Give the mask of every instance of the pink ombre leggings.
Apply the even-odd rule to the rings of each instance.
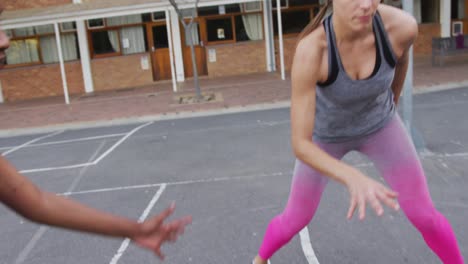
[[[443,215],[436,210],[431,199],[422,167],[412,143],[399,117],[397,115],[383,128],[367,137],[342,143],[317,143],[322,149],[339,160],[347,153],[353,150],[358,151],[368,156],[373,162],[392,189],[399,193],[398,201],[402,209],[412,224],[419,230],[427,244],[439,257],[446,264],[462,264],[463,260],[457,245],[455,236],[449,223]],[[259,254],[264,260],[268,259],[311,221],[316,211],[323,191],[328,181],[328,177],[322,175],[297,159],[289,198],[286,207],[282,213],[272,219],[268,226]]]

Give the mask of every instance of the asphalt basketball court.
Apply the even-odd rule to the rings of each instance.
[[[193,215],[193,223],[177,243],[163,246],[167,257],[165,263],[250,263],[259,246],[268,221],[282,210],[288,195],[294,161],[289,141],[290,135],[289,109],[278,109],[184,119],[149,122],[117,126],[57,131],[41,134],[0,138],[0,151],[25,175],[45,190],[70,197],[98,209],[135,219],[144,219],[160,211],[173,201],[177,203],[175,216]],[[383,218],[377,218],[369,209],[365,222],[345,220],[349,198],[346,188],[330,181],[314,220],[297,236],[271,259],[272,264],[283,263],[423,263],[427,264],[439,262],[401,212],[395,213],[387,209]],[[449,219],[456,233],[463,253],[468,257],[468,196],[467,192],[468,128],[464,115],[468,109],[467,88],[414,96],[414,123],[425,145],[420,154],[436,207]],[[0,207],[0,263],[70,263],[160,263],[151,253],[140,249],[126,240],[89,235],[36,225],[24,220],[6,208]],[[381,179],[370,162],[363,156],[352,152],[344,160],[377,179]]]

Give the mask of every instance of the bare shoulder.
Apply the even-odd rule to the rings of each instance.
[[[293,72],[304,72],[303,69],[306,69],[309,74],[313,72],[318,73],[314,76],[319,80],[323,79],[322,78],[321,74],[323,65],[322,61],[327,61],[325,56],[326,56],[327,45],[326,34],[323,26],[319,26],[319,27],[303,38],[299,41],[297,45],[293,63]]]
[[[398,49],[402,51],[406,49],[413,43],[417,36],[418,32],[418,26],[417,22],[413,16],[402,10],[388,5],[380,4],[378,10],[381,16],[385,26],[387,32],[392,40],[397,46],[393,48],[396,48],[395,52],[398,53]]]
[[[327,47],[326,34],[324,29],[323,26],[319,26],[319,27],[303,38],[298,42],[296,53],[298,53],[302,56],[314,56],[321,54]]]

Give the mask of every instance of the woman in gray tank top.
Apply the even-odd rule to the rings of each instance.
[[[366,206],[370,206],[379,216],[384,213],[383,204],[397,211],[400,206],[410,221],[420,232],[429,248],[446,264],[462,264],[463,260],[455,236],[449,223],[441,213],[436,210],[431,199],[422,167],[411,140],[395,110],[404,81],[408,65],[408,52],[417,35],[417,24],[414,18],[399,9],[381,4],[379,0],[328,0],[325,6],[301,34],[295,53],[292,70],[291,120],[293,149],[297,158],[289,198],[285,210],[270,221],[254,264],[268,263],[268,259],[311,221],[317,208],[323,191],[330,178],[346,186],[350,194],[350,206],[346,217],[350,220],[356,210],[360,220],[364,220]],[[344,155],[353,150],[368,155],[390,187],[390,189],[340,160]],[[328,7],[333,9],[332,15],[325,17]]]

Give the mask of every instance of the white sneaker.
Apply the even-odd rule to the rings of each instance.
[[[271,264],[270,260],[268,260],[267,263],[270,264]],[[255,264],[254,260],[253,259],[252,264]]]

